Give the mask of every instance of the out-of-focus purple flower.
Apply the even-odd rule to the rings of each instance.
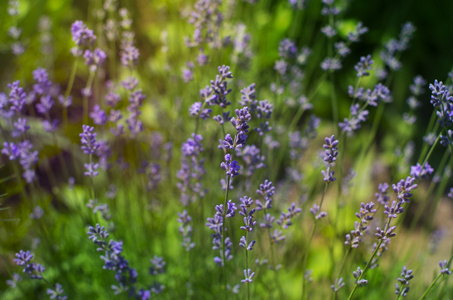
[[[101,109],[99,105],[95,105],[93,108],[93,110],[89,115],[91,119],[92,119],[94,124],[99,125],[104,125],[107,121],[107,116],[104,110]]]
[[[389,201],[390,197],[387,194],[387,193],[389,186],[387,183],[380,183],[378,186],[379,193],[375,193],[376,201],[382,205],[387,205]]]
[[[32,72],[34,80],[38,82],[37,83],[33,85],[33,90],[36,94],[40,95],[47,94],[53,83],[49,80],[47,71],[45,69],[41,68],[37,68]]]
[[[284,39],[280,42],[278,52],[279,50],[279,56],[282,58],[287,59],[291,59],[295,57],[297,53],[298,50],[297,47],[294,42],[289,39],[285,38],[287,39]]]
[[[252,146],[246,146],[243,148],[237,148],[236,151],[236,155],[243,158],[244,164],[244,171],[246,176],[251,176],[255,170],[255,169],[259,169],[265,167],[265,166],[264,162],[265,158],[264,156],[260,155],[260,149],[259,149],[254,145],[250,145]]]
[[[321,27],[321,32],[329,38],[329,39],[333,37],[337,34],[337,32],[332,26],[328,25],[327,25],[322,28]]]
[[[354,31],[348,33],[347,38],[348,41],[352,42],[356,42],[360,41],[360,36],[367,32],[368,32],[368,28],[363,26],[362,22],[358,22],[358,23]]]
[[[298,213],[302,212],[302,209],[301,208],[297,208],[295,207],[295,203],[292,203],[290,207],[288,207],[288,213],[282,212],[281,213],[280,219],[276,221],[277,224],[281,226],[282,226],[283,229],[287,229],[293,224],[292,222],[292,218],[296,216]]]
[[[9,98],[9,109],[13,112],[15,112],[11,114],[19,113],[22,109],[25,103],[27,94],[24,92],[23,88],[19,86],[20,82],[19,81],[15,81],[12,83],[8,84],[8,88],[10,89]]]
[[[45,115],[49,112],[52,107],[54,103],[55,102],[51,99],[50,95],[45,95],[40,98],[40,103],[37,103],[36,106],[37,111],[42,114]]]
[[[83,53],[78,49],[82,48],[86,48],[89,47],[93,45],[96,38],[92,30],[88,29],[86,25],[81,21],[75,21],[72,25],[71,30],[72,38],[75,43],[78,47],[77,49],[74,49],[73,53],[75,56],[79,56]]]
[[[47,294],[48,294],[50,299],[62,300],[66,300],[68,298],[64,293],[64,291],[61,284],[57,283],[56,284],[55,289],[52,289],[48,288],[47,290]]]
[[[367,118],[369,113],[366,109],[361,111],[359,106],[356,102],[356,104],[352,105],[350,109],[351,113],[351,118],[349,119],[345,118],[343,122],[341,122],[338,124],[342,131],[347,133],[350,137],[354,132],[360,128],[360,123],[366,121]]]
[[[27,132],[30,127],[27,123],[27,119],[25,118],[19,117],[14,123],[14,128],[11,134],[14,137],[19,137],[23,134]]]
[[[309,210],[313,215],[315,218],[319,220],[320,219],[327,216],[327,213],[323,211],[321,211],[318,215],[318,213],[320,209],[320,207],[316,204],[314,204],[312,209],[311,207]]]
[[[371,70],[371,65],[375,62],[371,59],[371,55],[367,55],[360,58],[360,60],[354,67],[357,72],[357,77],[361,77],[368,76],[370,75],[368,71]]]
[[[189,113],[193,116],[200,116],[201,119],[206,120],[210,117],[210,114],[212,110],[208,108],[204,108],[202,109],[203,104],[200,102],[196,102],[192,104],[192,105],[189,109]]]
[[[272,198],[270,198],[274,195],[275,191],[275,187],[272,184],[272,182],[266,179],[263,184],[260,184],[257,193],[263,197],[263,202],[259,201],[261,200],[256,200],[256,209],[259,210],[268,209],[272,208]]]
[[[448,267],[449,266],[449,262],[446,260],[442,261],[439,261],[440,273],[447,276],[447,275],[451,275],[451,272]]]
[[[335,279],[335,283],[332,285],[331,286],[331,287],[334,291],[336,294],[343,286],[344,288],[345,284],[343,280],[343,278],[341,278],[337,279],[339,278]]]
[[[341,69],[342,67],[340,60],[336,58],[327,57],[321,64],[321,68],[325,71],[333,71]]]
[[[252,83],[252,84],[246,87],[241,90],[241,99],[239,103],[241,106],[248,107],[250,111],[250,112],[254,112],[255,108],[256,108],[257,102],[255,93],[256,93],[255,87],[255,83]]]
[[[245,278],[240,281],[243,283],[247,283],[245,284],[251,283],[253,282],[252,278],[254,277],[255,273],[256,272],[252,272],[251,269],[246,269],[248,270],[244,270],[244,276]]]
[[[338,54],[342,57],[346,57],[351,51],[347,46],[346,43],[342,42],[336,42],[334,46]]]
[[[127,43],[128,44],[123,45],[120,54],[121,58],[121,62],[123,66],[131,68],[137,64],[138,63],[139,55],[140,55],[139,51],[136,47],[131,44]]]
[[[58,98],[59,103],[64,107],[66,108],[72,105],[72,96],[65,97],[64,95],[59,95]]]
[[[192,221],[191,217],[188,214],[186,210],[185,209],[182,213],[178,213],[178,217],[177,221],[181,224],[179,228],[179,231],[183,238],[183,242],[181,244],[185,249],[186,251],[190,251],[191,249],[195,247],[195,243],[191,241],[192,231],[192,226],[190,225]]]
[[[422,167],[418,162],[416,166],[411,166],[411,170],[410,175],[416,179],[425,179],[434,172],[434,169],[430,166],[428,162],[426,162],[424,167]]]
[[[94,68],[89,69],[93,71],[97,69],[96,68],[101,67],[104,63],[107,57],[107,56],[104,51],[98,48],[97,47],[94,51],[86,50],[84,53],[85,64],[89,66]]]
[[[53,119],[55,120],[44,120],[42,121],[43,127],[46,132],[55,132],[58,128],[59,120],[57,119]]]

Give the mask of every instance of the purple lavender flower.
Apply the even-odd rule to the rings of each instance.
[[[66,300],[68,298],[64,293],[64,291],[61,284],[57,283],[56,282],[55,288],[54,290],[49,288],[47,290],[47,294],[48,294],[50,299],[62,300]]]
[[[221,166],[222,169],[226,171],[226,175],[231,177],[232,178],[233,178],[239,174],[238,171],[239,173],[240,166],[239,166],[237,161],[235,160],[232,161],[231,155],[227,153],[225,156],[225,162],[222,162],[220,166]]]
[[[200,155],[203,150],[201,143],[202,139],[201,135],[192,134],[192,138],[189,138],[182,146],[181,169],[177,172],[177,176],[180,181],[177,185],[181,192],[181,197],[180,199],[184,206],[192,202],[195,202],[198,197],[203,197],[206,192],[200,181],[205,172],[204,165],[204,159],[200,159]]]
[[[337,279],[339,278],[335,279],[335,283],[332,285],[331,286],[332,290],[333,289],[335,293],[339,291],[341,288],[345,286],[345,284],[343,280],[343,278],[341,278]]]
[[[137,64],[138,62],[139,56],[140,54],[138,49],[130,43],[128,42],[122,44],[122,49],[120,53],[122,65],[126,67],[131,68]]]
[[[94,124],[99,125],[104,125],[107,121],[107,116],[104,110],[101,109],[99,105],[95,105],[93,108],[93,110],[89,115],[91,119],[92,119]]]
[[[342,67],[340,60],[336,58],[327,57],[321,64],[321,68],[325,71],[333,71],[341,69]]]
[[[14,137],[19,137],[23,134],[27,132],[30,127],[27,123],[27,119],[25,118],[19,117],[14,123],[14,128],[11,134]]]
[[[303,210],[301,208],[297,208],[295,207],[295,203],[292,203],[290,207],[288,207],[288,211],[287,213],[283,212],[281,214],[280,219],[276,221],[277,224],[281,226],[283,227],[281,228],[287,229],[293,224],[291,219]]]
[[[34,80],[38,82],[37,83],[33,85],[33,90],[36,94],[40,95],[47,94],[52,86],[52,82],[49,80],[47,71],[42,68],[38,68],[32,72]]]
[[[367,32],[368,32],[368,28],[363,26],[363,24],[362,22],[358,22],[356,27],[354,31],[348,33],[347,38],[348,41],[352,42],[356,42],[360,41],[360,36]]]
[[[123,87],[127,90],[131,91],[135,89],[138,85],[139,84],[139,80],[136,77],[132,76],[128,76],[125,80],[121,82]],[[113,106],[115,106],[114,104]]]
[[[354,131],[358,130],[360,127],[360,123],[366,121],[366,120],[368,116],[369,112],[366,110],[361,111],[359,106],[356,102],[356,104],[352,105],[350,109],[351,113],[351,118],[349,119],[345,118],[343,123],[342,121],[338,124],[342,131],[347,133],[349,137],[351,135],[352,135]]]
[[[256,108],[257,102],[255,93],[256,93],[255,87],[255,83],[252,83],[252,84],[246,87],[241,90],[241,99],[239,103],[241,106],[249,108],[250,112],[254,112]]]
[[[23,266],[23,272],[29,274],[31,279],[41,279],[43,278],[41,274],[44,272],[45,268],[41,265],[34,262],[32,262],[33,255],[29,252],[31,251],[26,251],[20,250],[19,252],[15,254],[16,258],[14,260],[15,263],[20,266]]]
[[[94,35],[92,30],[88,29],[86,25],[81,21],[75,21],[72,25],[71,30],[72,38],[74,42],[78,45],[82,45],[91,46],[97,38]]]
[[[276,243],[277,244],[282,241],[286,239],[286,235],[285,237],[280,230],[276,229],[275,229],[273,233],[271,233],[271,239],[272,243]]]
[[[248,270],[244,270],[244,276],[245,278],[240,281],[243,283],[247,283],[245,284],[251,283],[253,282],[252,278],[254,277],[255,273],[256,272],[252,272],[251,269],[246,269]]]
[[[322,218],[327,216],[327,213],[323,211],[318,214],[318,213],[320,209],[320,208],[316,203],[315,205],[314,203],[313,208],[309,209],[309,210],[316,219],[318,220]]]
[[[384,205],[388,204],[390,198],[387,194],[387,193],[389,186],[387,183],[380,183],[378,186],[379,193],[375,193],[376,201],[382,205]]]
[[[86,50],[84,54],[85,64],[89,66],[90,66],[90,70],[94,71],[95,70],[103,65],[107,57],[106,53],[102,50],[98,48],[97,47],[94,51]]]
[[[410,192],[418,187],[417,184],[414,184],[415,180],[416,179],[409,176],[405,179],[407,180],[402,179],[395,185],[394,183],[392,186],[394,191],[397,195],[398,199],[404,202],[410,202],[410,197],[412,197],[412,195]]]
[[[281,58],[290,59],[294,58],[296,55],[298,50],[297,47],[294,42],[289,39],[284,39],[280,42],[278,52],[279,50],[279,55]]]
[[[89,155],[94,154],[99,146],[99,144],[96,140],[96,134],[94,131],[94,127],[92,127],[88,125],[83,125],[82,128],[83,128],[83,132],[78,135],[81,137],[81,141],[82,145],[81,148],[84,153]]]
[[[210,114],[212,110],[207,108],[202,109],[203,106],[201,102],[195,102],[189,109],[189,113],[193,116],[200,116],[201,119],[206,120],[210,117]]]
[[[19,81],[15,81],[12,83],[7,85],[10,90],[9,97],[9,108],[11,111],[12,115],[21,111],[25,103],[27,94],[24,91],[19,85],[20,83]]]
[[[359,218],[360,222],[355,221],[355,229],[351,231],[351,234],[347,234],[345,244],[347,245],[351,245],[352,248],[358,248],[361,241],[361,238],[366,230],[368,229],[368,225],[373,219],[373,214],[377,211],[374,208],[374,203],[372,202],[366,203],[368,204],[361,203],[361,207],[359,212],[355,214],[357,218]]]
[[[411,170],[410,175],[416,179],[425,179],[434,172],[434,169],[426,162],[424,167],[422,167],[418,162],[416,166],[411,166]]]
[[[322,145],[325,150],[326,148],[323,160],[330,164],[336,161],[336,157],[338,154],[338,150],[337,146],[339,142],[337,139],[336,141],[334,136],[333,134],[330,138],[326,137],[325,140],[326,143]]]
[[[272,186],[272,182],[266,179],[263,184],[260,184],[259,188],[257,191],[258,194],[262,196],[264,201],[262,203],[260,200],[256,200],[256,209],[259,210],[268,209],[272,208],[272,196],[275,192],[275,188],[276,187]]]
[[[403,266],[401,274],[401,278],[397,279],[400,284],[399,286],[397,282],[395,285],[395,294],[400,295],[404,297],[406,297],[408,292],[409,292],[409,282],[413,277],[412,273],[414,272],[411,270],[407,270],[406,266]]]
[[[11,287],[13,288],[17,287],[17,285],[21,280],[22,282],[22,277],[17,273],[13,273],[12,276],[12,278],[6,281],[6,284]]]
[[[182,213],[178,213],[178,217],[177,221],[181,224],[179,228],[179,231],[183,238],[183,242],[181,244],[185,249],[186,251],[190,251],[191,249],[195,247],[195,243],[191,241],[192,231],[192,226],[190,225],[192,221],[191,217],[188,214],[186,210],[185,209]]]
[[[347,47],[346,43],[342,42],[338,42],[337,44],[336,42],[334,46],[337,52],[341,57],[345,57],[351,52],[350,48]]]
[[[365,286],[368,282],[367,280],[363,279],[358,280],[362,275],[363,274],[363,270],[359,269],[361,268],[359,267],[358,266],[356,271],[353,271],[353,275],[356,280],[356,283],[360,286]]]
[[[357,77],[361,77],[368,76],[370,75],[368,71],[371,70],[371,65],[375,62],[371,59],[371,55],[367,55],[366,57],[361,57],[359,63],[354,67],[357,72]]]
[[[327,25],[322,28],[321,27],[321,32],[329,38],[329,39],[333,37],[337,34],[337,32],[332,26],[328,25]]]
[[[446,260],[442,261],[439,261],[440,273],[444,275],[451,275],[451,272],[448,267],[449,266],[449,262]]]
[[[238,157],[242,157],[245,165],[244,166],[244,170],[246,176],[251,176],[255,170],[256,169],[264,168],[265,166],[264,162],[265,158],[264,156],[260,155],[260,149],[259,149],[254,145],[250,145],[252,146],[246,146],[243,148],[236,148],[236,154]]]

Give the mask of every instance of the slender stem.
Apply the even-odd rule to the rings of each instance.
[[[228,194],[229,193],[230,181],[231,178],[230,175],[227,175],[227,179],[226,181],[227,183],[225,195],[223,210],[223,214],[222,235],[222,251],[223,269],[224,277],[223,275],[225,299],[228,299],[227,286],[227,275],[226,260],[225,251],[226,253],[225,236],[226,212],[227,208]]]
[[[366,272],[371,264],[374,258],[379,250],[381,245],[383,241],[383,239],[380,239],[378,244],[372,255],[368,261],[364,269],[359,277],[358,279],[357,277],[356,283],[348,298],[348,300],[352,299],[353,296],[358,286],[358,282],[364,277]],[[392,219],[390,217],[384,228],[384,231],[387,231],[390,225],[390,223]]]
[[[305,283],[306,285],[305,278],[305,274],[304,274],[307,262],[309,249],[310,249],[311,242],[315,232],[317,225],[318,221],[315,216],[314,223],[314,225],[311,232],[310,236],[304,255],[302,269],[302,299],[304,299],[305,293]],[[323,192],[319,208],[320,211],[325,197],[325,196],[328,185],[326,182]]]
[[[248,276],[248,271],[249,267],[248,262],[248,250],[246,246],[245,248],[245,257],[246,269],[245,269],[247,273],[246,273]],[[250,300],[250,285],[247,281],[246,286],[247,284],[247,299]],[[246,239],[246,243],[248,243],[248,230],[247,230],[245,235]]]
[[[65,103],[71,92],[75,78],[76,73],[78,64],[78,59],[76,58],[73,64],[71,71],[69,80],[64,96],[65,100],[64,98]],[[63,122],[65,127],[67,126],[68,122],[68,113],[67,109],[68,109],[66,105],[64,105],[63,108]]]
[[[419,299],[420,300],[424,299],[428,294],[433,287],[439,279],[439,278],[444,274],[440,273],[439,274],[433,281],[427,289]]]
[[[91,87],[93,83],[95,72],[90,70],[89,76],[85,90],[85,93],[83,97],[83,108],[84,124],[88,124],[88,112],[89,108],[88,101],[88,95],[87,97],[86,93],[91,90]]]

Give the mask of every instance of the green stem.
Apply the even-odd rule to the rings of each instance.
[[[88,100],[88,96],[84,94],[83,99],[83,110],[84,120],[84,124],[88,124],[89,108]],[[89,76],[85,90],[86,92],[91,90],[91,87],[93,83],[95,72],[90,70]]]
[[[65,92],[64,96],[66,101],[70,94],[73,86],[77,69],[78,63],[78,59],[76,58],[73,64],[71,71],[69,80],[68,85]],[[65,128],[68,123],[68,115],[67,108],[65,105],[63,108],[63,121]]]
[[[223,210],[223,214],[222,237],[222,250],[223,270],[224,275],[223,277],[224,285],[225,299],[228,299],[227,286],[227,275],[226,260],[225,253],[226,249],[225,240],[226,215],[227,207],[228,197],[230,182],[231,177],[227,174],[227,183],[224,202]]]
[[[424,299],[428,294],[430,291],[434,286],[439,279],[439,278],[444,274],[440,273],[439,274],[433,281],[427,289],[419,299],[420,300]]]

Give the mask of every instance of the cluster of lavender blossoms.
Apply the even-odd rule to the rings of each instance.
[[[331,54],[323,60],[321,64],[321,68],[325,71],[332,72],[338,70],[342,68],[341,59],[344,59],[351,51],[349,47],[351,43],[359,42],[362,35],[368,32],[368,28],[363,26],[362,22],[358,22],[356,28],[352,31],[348,33],[346,37],[346,41],[340,41],[333,44],[335,50],[335,54],[334,56]],[[328,18],[329,24],[321,28],[321,32],[326,36],[328,40],[333,41],[337,36],[338,31],[336,27],[337,22],[334,21],[335,17],[340,14],[340,7],[335,4],[333,0],[322,0],[323,6],[321,13],[322,15]]]
[[[371,75],[369,72],[374,61],[371,59],[371,55],[360,57],[360,61],[355,66],[355,70],[357,71],[358,83],[355,89],[351,84],[348,88],[348,94],[354,101],[350,108],[350,113],[349,118],[345,118],[344,121],[339,123],[339,128],[349,136],[350,136],[361,127],[360,123],[364,122],[368,119],[369,111],[365,108],[368,106],[372,106],[376,107],[380,102],[391,102],[391,97],[389,89],[381,83],[375,85],[374,89],[365,89],[359,86],[361,78]],[[357,99],[366,103],[361,106],[355,102]]]
[[[138,275],[135,269],[130,267],[128,260],[125,259],[122,254],[123,248],[123,241],[116,241],[112,239],[108,240],[109,234],[106,229],[98,224],[94,227],[90,226],[87,233],[89,237],[97,247],[96,251],[104,253],[100,256],[104,263],[104,269],[115,271],[115,279],[117,284],[111,286],[115,294],[127,293],[129,296],[137,299],[146,300],[151,298],[152,293],[160,294],[164,288],[160,283],[156,282],[148,289],[137,289],[135,285],[137,280]],[[150,274],[153,276],[164,272],[165,263],[160,257],[154,258],[151,262]]]
[[[9,86],[10,92],[8,96],[4,93],[0,93],[0,115],[7,120],[12,128],[11,137],[12,135],[12,142],[4,141],[1,153],[8,157],[10,161],[18,160],[23,170],[22,176],[27,183],[32,183],[36,176],[35,170],[34,169],[38,161],[38,151],[34,150],[32,142],[26,137],[26,133],[30,128],[25,117],[20,114],[26,102],[27,94],[21,86],[19,80],[7,85]]]
[[[20,250],[15,256],[14,262],[19,266],[23,266],[23,273],[27,274],[31,280],[32,279],[45,280],[42,274],[43,274],[45,270],[44,266],[38,263],[33,262],[33,256],[30,251],[26,251]],[[67,298],[62,287],[60,283],[56,283],[55,290],[51,289],[47,289],[47,293],[51,299],[66,300]],[[7,283],[11,286],[15,287],[22,279],[19,274],[14,273],[16,274],[11,281],[10,279]]]
[[[263,211],[263,220],[260,224],[261,229],[267,228],[269,237],[272,244],[277,244],[285,240],[286,236],[283,235],[283,231],[289,228],[293,224],[292,221],[293,218],[303,210],[296,207],[293,202],[289,208],[288,206],[287,212],[282,211],[279,219],[275,221],[275,217],[267,211],[273,207],[272,202],[273,202],[272,197],[275,192],[275,188],[272,183],[272,182],[266,179],[263,183],[259,185],[259,189],[256,190],[261,200],[255,200],[256,210]],[[281,229],[276,228],[272,231],[274,220]]]
[[[202,198],[206,192],[201,182],[201,177],[205,174],[204,161],[200,156],[204,149],[203,148],[201,143],[202,139],[201,135],[192,134],[192,138],[189,138],[182,146],[181,169],[177,172],[177,176],[180,181],[176,184],[181,193],[180,201],[185,206],[195,202],[198,198]]]
[[[85,169],[86,171],[83,175],[93,178],[99,174],[98,169],[100,164],[93,161],[93,155],[96,153],[100,146],[96,139],[96,132],[94,132],[94,127],[87,125],[82,125],[83,131],[80,135],[81,141],[81,145],[82,143],[81,149],[85,154],[89,155],[89,163],[84,164]]]
[[[192,219],[188,214],[186,209],[182,213],[178,213],[178,217],[177,221],[181,224],[179,228],[179,231],[183,238],[181,245],[186,249],[184,250],[189,251],[196,246],[194,242],[192,242],[192,228],[191,221],[192,223]]]
[[[239,228],[245,232],[245,235],[241,237],[239,245],[245,249],[246,267],[243,272],[245,278],[240,281],[243,283],[251,283],[253,282],[252,278],[254,277],[255,273],[251,271],[248,267],[248,261],[249,251],[251,251],[256,242],[255,240],[249,241],[248,240],[249,233],[252,232],[257,222],[255,220],[253,216],[256,210],[255,208],[250,208],[254,201],[249,197],[245,196],[242,198],[240,198],[240,203],[241,201],[239,213],[242,217],[243,215],[243,220],[244,224]]]
[[[330,138],[328,137],[325,138],[325,144],[323,144],[323,149],[324,147],[325,151],[323,159],[327,164],[327,166],[326,170],[322,170],[321,172],[324,177],[324,181],[328,184],[336,180],[337,179],[333,176],[335,172],[331,170],[338,154],[338,148],[337,148],[339,141],[335,139],[334,135],[333,134]]]
[[[368,225],[374,218],[373,216],[376,211],[375,207],[373,202],[366,203],[368,204],[361,203],[361,207],[359,212],[355,214],[357,218],[359,218],[360,222],[355,221],[354,224],[355,229],[351,231],[351,234],[347,234],[345,244],[353,248],[358,248],[363,235],[368,230]]]
[[[442,81],[435,80],[434,83],[429,85],[429,89],[431,90],[431,99],[430,101],[436,110],[436,113],[438,117],[438,122],[442,128],[442,133],[440,136],[440,142],[443,146],[447,147],[453,145],[453,132],[450,128],[453,123],[453,97],[450,92],[450,88],[448,86],[444,85]]]
[[[223,237],[226,230],[224,223],[226,218],[230,218],[234,217],[237,208],[234,203],[229,200],[225,209],[223,204],[218,205],[217,204],[215,208],[216,212],[213,218],[207,218],[206,226],[215,232],[211,236],[213,239],[213,250],[219,250],[220,254],[219,256],[214,257],[214,262],[220,266],[224,266],[226,261],[232,260],[233,256],[231,252],[232,250],[232,243],[230,237]]]
[[[399,283],[395,283],[395,294],[400,295],[404,297],[406,297],[408,292],[409,292],[409,281],[414,278],[413,274],[412,276],[413,272],[412,270],[408,270],[404,265],[401,273],[401,277],[397,279]]]

